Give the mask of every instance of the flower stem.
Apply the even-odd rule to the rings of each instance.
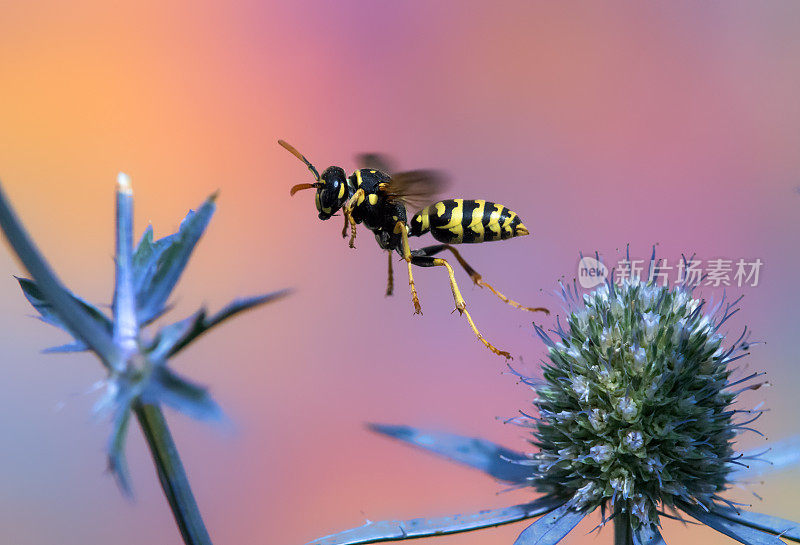
[[[161,409],[155,405],[138,403],[134,404],[134,410],[151,452],[161,485],[181,534],[185,545],[211,545],[212,543],[201,516],[176,447]]]
[[[623,511],[618,505],[615,509],[615,514],[613,519],[614,527],[614,545],[632,545],[633,543],[632,534],[629,515],[627,511]]]

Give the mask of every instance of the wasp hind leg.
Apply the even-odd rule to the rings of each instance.
[[[445,259],[435,258],[429,255],[424,255],[425,248],[420,250],[416,250],[412,256],[412,264],[423,267],[427,267],[442,266],[446,268],[448,273],[450,286],[455,303],[457,311],[466,318],[472,330],[482,344],[494,353],[507,359],[513,359],[509,352],[501,350],[496,347],[486,340],[477,328],[470,314],[466,309],[466,305],[455,280],[453,269]]]
[[[467,273],[475,284],[480,287],[486,287],[502,301],[517,309],[533,312],[543,312],[549,315],[549,310],[544,307],[528,307],[510,299],[491,285],[483,280],[481,275],[476,271],[465,261],[456,248],[448,244],[441,244],[425,247],[416,251],[422,255],[428,256],[432,256],[444,250],[450,250],[458,262]]]

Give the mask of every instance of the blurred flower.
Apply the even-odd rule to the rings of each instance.
[[[602,525],[613,520],[616,544],[664,544],[659,529],[661,516],[683,520],[685,514],[745,544],[781,544],[779,536],[800,541],[800,524],[748,511],[719,495],[744,475],[734,469],[747,466],[747,460],[788,458],[793,463],[799,455],[796,441],[774,453],[734,453],[733,438],[763,413],[759,410],[734,409],[730,406],[741,392],[761,386],[756,372],[735,380],[732,363],[749,353],[748,331],[728,342],[719,329],[737,310],[738,300],[726,305],[724,300],[711,310],[685,286],[663,287],[633,279],[615,285],[612,280],[580,298],[576,287],[560,290],[570,316],[564,329],[559,322],[552,338],[538,325],[535,331],[547,346],[549,362],[543,365],[543,379],[517,375],[536,392],[538,416],[524,413],[510,422],[532,429],[535,452],[526,456],[480,440],[398,426],[372,425],[373,429],[481,470],[520,487],[533,487],[544,495],[536,501],[503,509],[443,518],[375,523],[314,541],[312,545],[342,545],[455,533],[543,515],[519,535],[516,544],[554,545],[566,536],[585,516],[600,508]]]
[[[71,343],[46,349],[47,353],[94,351],[107,369],[105,393],[96,406],[97,413],[111,415],[113,428],[108,445],[109,466],[125,494],[131,494],[124,454],[126,432],[131,414],[137,407],[166,405],[195,418],[206,420],[221,420],[224,414],[205,388],[179,375],[167,365],[168,360],[214,326],[241,312],[286,295],[284,291],[234,301],[215,314],[210,314],[203,308],[186,318],[149,334],[142,329],[167,312],[169,298],[215,210],[215,195],[206,200],[196,211],[190,211],[176,233],[154,241],[152,226],[147,228],[135,249],[132,240],[132,191],[128,177],[120,173],[117,186],[116,277],[111,318],[96,307],[73,294],[61,285],[22,229],[6,202],[2,198],[3,227],[12,245],[36,280],[18,278],[25,297],[38,311],[43,321],[65,330],[76,339]],[[160,433],[168,434],[165,427]]]

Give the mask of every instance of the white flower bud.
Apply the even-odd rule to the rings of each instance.
[[[633,362],[632,369],[637,373],[642,373],[644,370],[647,362],[645,349],[641,347],[635,348],[631,348],[633,358]]]
[[[588,382],[585,377],[581,376],[576,376],[573,380],[572,387],[573,385],[573,391],[578,395],[580,400],[584,401],[588,400],[589,390],[589,386]]]
[[[630,451],[635,451],[641,449],[644,445],[644,441],[642,433],[638,431],[630,431],[625,437],[624,442]]]
[[[624,420],[628,422],[632,422],[636,418],[638,414],[638,408],[636,403],[630,398],[626,396],[620,399],[617,404],[617,409],[620,414]]]
[[[612,458],[614,453],[614,449],[610,445],[600,444],[602,445],[597,445],[590,448],[590,456],[597,462],[601,464],[608,461]]]

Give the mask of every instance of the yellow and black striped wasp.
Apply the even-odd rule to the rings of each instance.
[[[468,311],[455,279],[453,270],[447,260],[433,256],[448,249],[477,286],[487,288],[504,302],[518,309],[549,313],[548,309],[526,307],[510,299],[485,282],[452,245],[463,243],[475,243],[506,239],[530,234],[518,215],[504,206],[483,200],[449,199],[436,202],[421,209],[408,222],[407,207],[412,208],[416,204],[430,202],[443,185],[443,177],[435,171],[420,170],[395,173],[384,157],[374,154],[361,155],[358,162],[363,166],[348,177],[342,167],[330,166],[321,174],[295,147],[280,139],[279,144],[303,162],[314,176],[316,182],[299,184],[291,188],[290,195],[306,189],[316,189],[315,200],[319,219],[328,220],[341,209],[344,217],[343,239],[350,230],[349,247],[354,248],[357,224],[362,224],[373,233],[380,247],[388,252],[389,274],[386,294],[391,296],[393,289],[392,253],[396,251],[407,263],[410,291],[416,315],[422,312],[413,277],[412,265],[423,267],[444,266],[447,271],[457,311],[467,319],[472,330],[480,341],[495,354],[511,359],[507,351],[500,350],[487,341],[479,331]],[[429,233],[442,244],[411,250],[408,237]]]

